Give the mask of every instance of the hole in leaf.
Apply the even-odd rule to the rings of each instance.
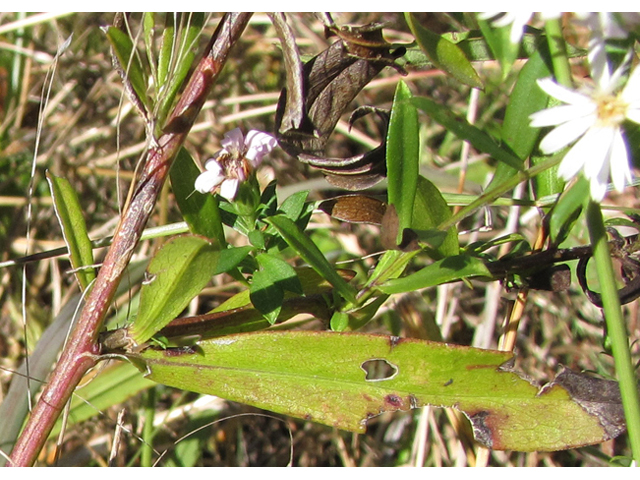
[[[384,359],[372,359],[366,361],[361,364],[361,368],[366,374],[365,380],[374,382],[377,381],[383,381],[392,379],[398,374],[398,367]]]

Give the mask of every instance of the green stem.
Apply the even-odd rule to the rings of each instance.
[[[545,29],[552,61],[554,74],[556,79],[559,84],[568,87],[572,87],[572,78],[564,38],[562,34],[561,19],[551,19],[546,21],[545,25]]]
[[[587,220],[599,281],[608,335],[611,341],[616,373],[620,388],[627,427],[632,453],[636,463],[640,461],[640,403],[634,366],[631,359],[627,332],[618,295],[613,267],[600,205],[594,202],[590,202],[587,212]]]
[[[142,437],[144,441],[141,448],[141,467],[149,467],[153,466],[153,461],[152,457],[153,453],[154,420],[156,407],[156,389],[152,387],[147,391],[144,413],[145,421],[142,434]]]

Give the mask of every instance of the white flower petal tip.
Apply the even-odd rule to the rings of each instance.
[[[277,142],[276,138],[269,134],[254,130],[248,132],[245,141],[245,145],[247,149],[245,156],[253,165],[255,167],[261,162],[263,157],[269,153],[277,146]]]
[[[220,189],[220,195],[229,201],[233,201],[236,195],[239,184],[239,179],[227,179],[222,182]]]
[[[230,153],[241,152],[244,147],[244,137],[242,132],[240,128],[236,128],[224,134],[221,144],[225,150],[229,151]]]
[[[195,181],[195,190],[203,194],[212,192],[219,185],[224,181],[224,177],[213,171],[207,170],[198,176]]]
[[[522,38],[525,27],[534,14],[534,12],[521,11],[517,12],[484,12],[478,14],[478,18],[484,20],[491,20],[491,25],[494,27],[505,27],[511,24],[510,37],[510,42],[513,44],[518,44]],[[544,20],[560,19],[561,12],[541,12],[540,17]]]

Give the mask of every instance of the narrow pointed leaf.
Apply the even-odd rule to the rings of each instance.
[[[388,203],[395,206],[399,221],[398,235],[396,240],[400,241],[404,229],[411,227],[415,194],[419,173],[419,127],[416,107],[408,102],[413,97],[408,87],[404,82],[400,81],[397,86],[391,113],[388,133],[386,155],[388,186]]]
[[[300,230],[296,224],[284,215],[278,215],[267,218],[267,223],[273,225],[286,242],[315,270],[324,278],[347,300],[352,302],[355,301],[355,289],[344,280],[309,237],[307,234]]]
[[[180,210],[185,220],[193,233],[217,240],[223,247],[226,243],[218,203],[213,195],[199,193],[195,191],[194,185],[196,177],[201,173],[190,154],[185,148],[181,148],[174,162],[170,171],[171,184]]]
[[[575,389],[575,376],[559,375],[555,383],[542,391],[511,371],[500,367],[511,358],[511,353],[387,336],[298,331],[294,332],[264,332],[236,335],[204,341],[190,349],[157,351],[149,349],[130,358],[151,380],[187,390],[216,395],[226,399],[356,432],[365,432],[368,419],[384,413],[420,407],[426,405],[456,407],[471,419],[477,440],[490,448],[525,451],[562,449],[601,442],[620,433],[620,428],[607,429],[600,424],[601,414],[578,404],[585,399],[594,401],[587,393],[601,385],[587,382]]]
[[[453,216],[451,210],[441,193],[433,183],[420,175],[418,179],[417,191],[415,196],[411,228],[418,230],[430,230],[435,228]],[[456,228],[453,226],[446,231],[446,236],[444,240],[435,250],[439,257],[453,256],[459,253],[458,237]]]
[[[409,13],[404,16],[419,45],[436,67],[444,71],[455,78],[459,81],[471,87],[482,89],[483,85],[482,81],[473,67],[462,51],[459,47],[442,36],[433,33],[421,26],[414,16]]]
[[[132,40],[126,33],[115,27],[111,26],[104,29],[124,76],[123,81],[132,88],[128,93],[131,98],[132,103],[144,114],[148,111],[147,78],[139,58],[136,54]]]
[[[560,245],[568,236],[586,204],[590,198],[589,189],[589,182],[581,175],[573,185],[562,193],[550,213],[549,230],[550,237],[555,245]]]
[[[460,280],[464,278],[477,277],[492,278],[491,274],[482,260],[476,257],[472,257],[467,255],[459,255],[446,258],[433,263],[412,274],[405,277],[389,280],[378,288],[383,292],[389,294],[408,292],[414,291],[420,289]]]
[[[94,264],[92,243],[89,238],[86,225],[81,207],[75,191],[67,180],[47,172],[46,176],[50,187],[56,214],[60,223],[64,239],[69,252],[69,258],[79,284],[82,290],[86,289],[96,276],[94,267],[85,268]]]
[[[160,90],[159,101],[160,99],[159,116],[160,122],[164,121],[170,108],[192,65],[195,55],[197,44],[197,39],[202,30],[205,16],[203,12],[180,13],[184,21],[178,34],[171,32],[163,35],[163,43],[161,50],[163,56],[162,61]],[[171,16],[171,12],[166,15]]]
[[[410,101],[428,115],[433,120],[441,125],[461,139],[468,141],[478,150],[488,154],[496,160],[503,162],[515,169],[519,171],[523,170],[522,160],[507,147],[499,144],[486,133],[477,127],[468,123],[465,119],[455,117],[451,114],[449,109],[434,102],[424,97],[415,97]]]
[[[540,135],[541,130],[530,126],[530,115],[547,107],[548,95],[535,83],[538,79],[551,76],[549,53],[542,44],[539,49],[533,54],[523,67],[519,74],[515,85],[509,97],[509,102],[506,108],[501,137],[504,141],[520,159],[526,159],[531,154]],[[500,183],[515,174],[515,169],[506,163],[502,162],[497,165],[495,173],[489,188]]]
[[[185,235],[176,237],[165,243],[152,260],[148,268],[148,280],[143,283],[138,316],[130,328],[130,335],[136,343],[140,344],[146,341],[180,314],[189,303],[209,281],[216,269],[219,256],[219,246],[202,237]]]

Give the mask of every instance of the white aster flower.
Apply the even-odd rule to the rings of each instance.
[[[634,70],[623,89],[616,94],[627,62],[611,74],[604,55],[597,54],[593,59],[591,70],[596,85],[583,92],[577,91],[558,85],[549,78],[538,80],[538,85],[548,94],[566,104],[540,111],[531,115],[531,126],[536,127],[556,126],[540,143],[540,150],[547,155],[556,152],[573,142],[577,141],[564,157],[558,169],[558,175],[566,181],[574,177],[581,171],[590,182],[590,191],[592,199],[599,202],[604,198],[608,180],[610,175],[616,191],[621,191],[632,180],[627,149],[622,133],[621,124],[627,119],[640,124],[640,67]]]
[[[260,164],[264,156],[271,152],[278,143],[274,137],[266,133],[251,129],[244,138],[241,129],[237,128],[225,134],[221,144],[223,148],[211,158],[205,162],[205,171],[196,178],[195,189],[201,193],[212,193],[219,189],[219,194],[231,202],[234,198],[240,183],[246,181],[250,172]]]

